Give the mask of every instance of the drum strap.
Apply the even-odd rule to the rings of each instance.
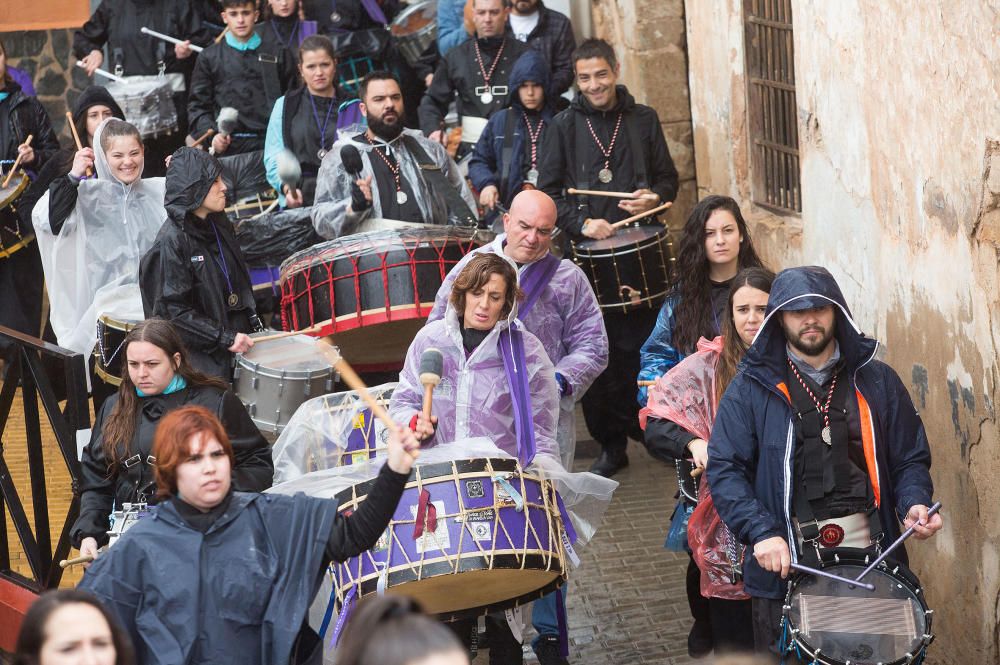
[[[427,184],[432,191],[437,193],[444,198],[449,212],[458,218],[461,224],[465,226],[474,227],[478,225],[478,216],[471,210],[458,191],[448,180],[438,165],[431,159],[423,148],[414,137],[404,134],[402,138],[403,143],[417,161]]]
[[[649,187],[645,156],[646,152],[643,148],[642,142],[637,124],[637,118],[634,112],[629,112],[625,117],[623,124],[626,134],[629,140],[630,151],[632,155],[635,181],[635,189],[644,189]]]
[[[282,94],[278,70],[281,54],[275,55],[260,52],[258,55],[258,61],[260,64],[263,88],[268,101],[269,106],[273,106],[275,102]]]
[[[501,174],[499,188],[502,192],[508,180],[512,162],[516,115],[512,107],[508,107],[506,110],[503,147],[501,153]]]
[[[577,165],[578,172],[575,181],[575,188],[581,190],[590,189],[591,185],[588,161],[580,154],[585,150],[585,146],[592,145],[593,139],[585,123],[580,121],[577,113],[573,110],[574,138],[574,145],[573,156]],[[578,209],[587,217],[591,217],[590,210],[589,197],[577,195]]]

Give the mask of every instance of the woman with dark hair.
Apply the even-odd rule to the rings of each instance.
[[[133,649],[128,637],[113,616],[92,593],[76,589],[64,589],[45,592],[30,607],[21,626],[12,665],[76,665],[83,662],[93,665],[133,665],[135,661]]]
[[[292,54],[306,39],[317,34],[317,22],[304,19],[303,11],[298,0],[268,0],[262,4],[262,21],[265,31]],[[301,61],[301,50],[298,55]]]
[[[687,355],[694,352],[699,338],[712,339],[721,333],[726,314],[726,300],[732,278],[743,268],[763,266],[754,248],[747,225],[735,200],[726,196],[710,195],[698,203],[689,216],[682,231],[671,276],[672,288],[658,316],[655,328],[641,348],[639,382],[653,381],[663,375]],[[639,387],[639,403],[646,404],[646,387]]]
[[[326,36],[314,35],[305,39],[298,48],[298,69],[304,84],[277,99],[271,112],[264,147],[264,162],[268,180],[279,194],[279,204],[286,208],[311,206],[315,197],[317,175],[322,160],[337,139],[338,97],[336,88],[337,60],[333,45]],[[281,181],[278,172],[279,155],[284,149],[294,154],[302,168],[302,188],[290,188]]]
[[[337,665],[468,665],[469,660],[462,644],[445,625],[425,615],[417,602],[407,597],[386,595],[376,597],[362,603],[347,623],[337,650]]]
[[[178,333],[168,321],[149,318],[127,334],[120,353],[125,365],[117,393],[106,400],[96,416],[90,442],[83,450],[81,462],[81,513],[71,530],[72,543],[85,555],[96,556],[98,548],[108,541],[109,518],[116,505],[140,502],[156,503],[154,475],[156,456],[152,451],[155,432],[162,418],[172,410],[191,404],[207,407],[222,423],[235,451],[231,482],[238,491],[261,491],[270,487],[273,470],[270,447],[252,421],[244,406],[223,381],[203,374],[192,367]]]
[[[0,211],[0,294],[0,324],[35,337],[41,336],[43,289],[43,277],[37,244],[33,242],[34,236],[30,216],[15,210],[16,206],[5,206]],[[25,94],[7,72],[5,47],[0,40],[0,174],[0,183],[5,178],[16,160],[20,157],[20,167],[31,179],[60,148],[54,134],[47,114],[38,100]],[[21,186],[23,179],[15,174],[7,185],[11,190]],[[0,352],[6,351],[7,343],[0,341]],[[26,143],[29,136],[33,137],[31,144]]]
[[[718,403],[764,319],[769,294],[774,275],[764,268],[752,267],[740,271],[731,281],[723,316],[722,335],[711,340],[703,337],[697,341],[697,350],[658,379],[649,391],[649,403],[640,412],[640,422],[645,432],[645,442],[652,456],[672,464],[681,459],[690,459],[695,470],[704,470],[710,459],[708,443]],[[729,576],[741,566],[742,559],[730,560],[730,552],[741,552],[741,546],[725,528],[715,512],[707,483],[703,478],[697,491],[698,503],[694,509],[682,494],[673,521],[685,530],[684,520],[691,511],[688,548],[692,555],[687,574],[687,593],[694,624],[689,635],[688,646],[691,657],[706,655],[713,648],[717,651],[752,651],[754,645],[749,596],[743,592],[742,583]]]
[[[145,665],[237,663],[244,665],[275,665],[322,662],[322,644],[305,619],[330,561],[343,561],[372,547],[389,524],[404,489],[418,444],[411,431],[397,426],[390,430],[387,458],[365,502],[347,518],[338,512],[338,501],[307,496],[233,492],[231,477],[235,454],[221,422],[203,406],[186,406],[166,414],[157,430],[153,447],[159,503],[152,519],[141,520],[88,569],[80,587],[92,591],[119,617],[133,641],[139,661]]]

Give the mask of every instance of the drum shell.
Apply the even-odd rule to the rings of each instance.
[[[9,208],[13,223],[13,229],[17,230],[20,225],[17,220],[16,202],[24,193],[30,183],[30,179],[22,169],[18,170],[11,178],[7,186],[0,189],[0,214],[8,214],[3,211]],[[35,238],[28,228],[20,236],[4,224],[0,224],[0,260],[5,259],[28,244]],[[0,185],[7,176],[6,172],[0,176]]]
[[[115,81],[107,86],[109,92],[122,109],[126,121],[135,126],[144,139],[174,132],[178,129],[178,116],[174,96],[177,78],[172,75],[166,77],[152,76],[126,76],[122,82]],[[183,78],[179,79],[183,91]]]
[[[377,593],[381,568],[387,563],[385,584],[388,592],[416,598],[428,612],[450,619],[472,616],[515,607],[545,595],[565,583],[565,571],[561,541],[563,529],[554,489],[549,480],[521,471],[516,459],[471,459],[415,467],[388,529],[375,547],[359,556],[333,566],[335,587],[341,604],[351,586],[358,585],[359,599]],[[413,532],[420,489],[427,490],[437,510],[437,532],[414,539]],[[355,510],[375,482],[370,480],[338,495],[341,512]],[[501,473],[524,499],[524,511],[518,511],[494,478]]]
[[[94,372],[101,380],[110,385],[119,386],[122,380],[122,362],[121,349],[126,336],[139,322],[130,320],[118,319],[112,314],[102,314],[98,316],[97,327],[97,343],[94,350],[95,361]]]
[[[573,260],[579,265],[593,285],[600,309],[626,312],[641,308],[656,308],[662,304],[669,289],[669,277],[671,257],[671,243],[668,229],[659,225],[634,226],[620,231],[616,235],[604,240],[589,240],[572,243]]]
[[[122,535],[141,520],[149,516],[151,511],[146,503],[138,503],[132,504],[126,503],[122,505],[122,510],[113,511],[111,518],[112,528],[107,532],[109,537],[108,542],[108,548],[114,545]]]
[[[411,66],[416,66],[419,62],[424,51],[437,39],[437,0],[425,0],[412,4],[395,18],[390,25],[391,34],[395,39],[397,47]],[[421,14],[426,22],[415,30],[409,30],[409,23],[417,14]]]

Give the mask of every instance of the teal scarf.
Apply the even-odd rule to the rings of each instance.
[[[175,374],[173,378],[166,388],[159,394],[168,395],[177,392],[186,388],[187,386],[186,380],[179,374]],[[139,397],[146,397],[148,396],[137,387],[135,387],[136,392]]]
[[[239,51],[256,50],[260,45],[262,41],[260,35],[255,32],[252,35],[246,42],[241,42],[230,32],[226,32],[225,37],[226,43],[231,47]]]

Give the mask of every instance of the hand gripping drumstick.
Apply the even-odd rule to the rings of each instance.
[[[628,199],[643,199],[656,200],[657,194],[645,194],[636,196],[629,192],[604,191],[587,189],[583,190],[572,188],[568,188],[567,193],[571,195],[582,195],[599,196]]]
[[[91,555],[82,555],[78,557],[66,560],[61,560],[59,563],[60,568],[64,569],[68,567],[80,564],[87,563],[94,561],[95,557]]]
[[[422,405],[423,416],[429,420],[431,416],[432,398],[434,388],[440,383],[443,369],[443,357],[441,351],[435,348],[429,348],[421,353],[419,379],[424,387],[424,393]]]
[[[6,188],[18,167],[24,153],[19,153],[14,163],[0,187]],[[29,134],[23,144],[29,147],[33,139],[33,135]]]
[[[76,127],[73,121],[72,112],[66,111],[67,123],[69,125],[77,150],[82,150],[83,147]],[[92,176],[92,169],[88,165],[86,172],[87,177]]]
[[[370,409],[375,416],[379,418],[388,429],[397,431],[400,427],[395,424],[385,409],[371,394],[364,383],[349,364],[343,358],[337,349],[324,340],[317,340],[317,347],[330,365],[334,367],[348,386],[357,393]],[[407,451],[414,460],[419,456],[419,450],[414,451]]]
[[[856,578],[856,581],[859,581],[875,568],[891,553],[915,532],[916,523],[909,528],[893,543]],[[941,502],[937,502],[928,509],[927,517],[930,518],[940,510],[941,506]]]
[[[322,328],[322,324],[317,324],[298,331],[285,331],[276,333],[269,335],[253,338],[254,344],[258,344],[284,338],[317,332]]]
[[[124,82],[125,79],[109,72],[103,69],[98,68],[94,70],[94,74],[96,74],[117,82]],[[77,60],[75,64],[81,68],[86,69],[86,65],[80,60]]]
[[[667,209],[672,206],[672,202],[668,202],[642,213],[637,214],[625,219],[610,225],[612,228],[617,229],[640,219],[650,216]]]
[[[184,41],[165,34],[154,31],[144,26],[140,28],[140,32],[156,38],[176,45],[185,43]],[[194,44],[189,44],[189,48],[194,52],[199,53],[203,51],[203,47],[198,46]]]
[[[197,147],[207,139],[212,136],[215,132],[214,128],[209,128],[199,137],[192,143],[191,147]]]

